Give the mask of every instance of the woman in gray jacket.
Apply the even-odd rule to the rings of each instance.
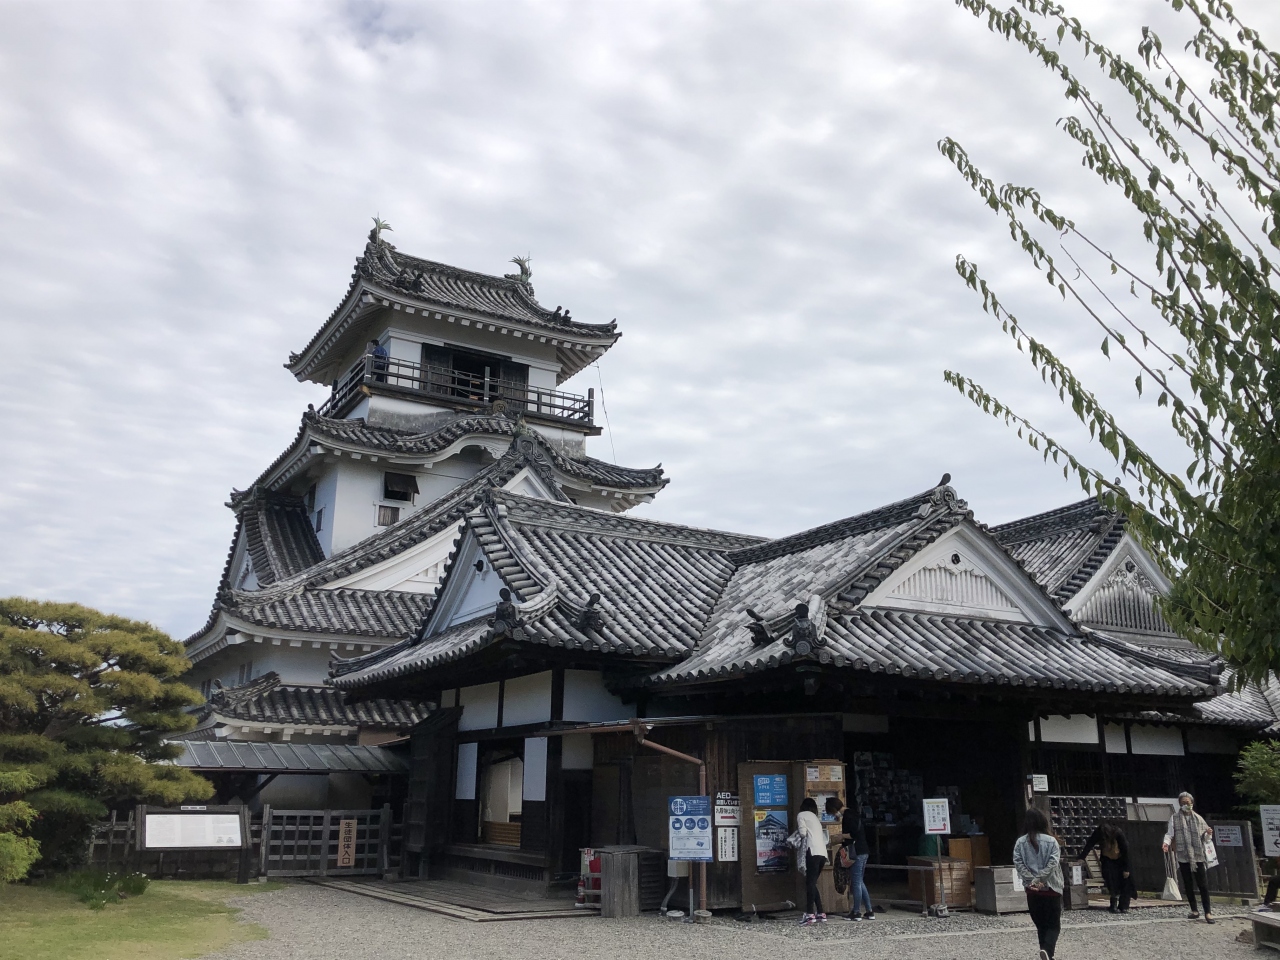
[[[1031,807],[1026,813],[1025,824],[1026,834],[1017,840],[1013,854],[1014,866],[1027,895],[1029,913],[1037,931],[1040,949],[1039,960],[1053,960],[1061,925],[1062,895],[1064,883],[1061,868],[1061,851],[1058,841],[1049,834],[1049,824],[1044,812]]]

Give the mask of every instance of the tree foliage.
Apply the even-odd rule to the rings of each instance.
[[[1280,744],[1273,741],[1256,741],[1245,746],[1240,754],[1237,772],[1234,776],[1237,783],[1237,792],[1247,799],[1258,804],[1280,804]]]
[[[1076,112],[1058,124],[1081,151],[1082,164],[1134,212],[1151,262],[1127,264],[1111,253],[1111,239],[1095,235],[1046,203],[1035,188],[989,180],[956,142],[945,138],[938,147],[992,210],[1049,284],[1100,329],[1102,354],[1129,363],[1136,393],[1164,410],[1187,451],[1185,462],[1162,462],[1136,439],[1042,339],[1032,335],[998,298],[974,264],[958,256],[956,270],[1007,334],[1116,464],[1121,476],[1113,480],[967,377],[949,369],[944,378],[985,411],[1016,428],[1018,435],[1110,506],[1120,508],[1174,583],[1162,611],[1178,630],[1235,666],[1237,683],[1261,679],[1280,666],[1280,461],[1275,410],[1280,384],[1275,355],[1280,339],[1280,298],[1274,259],[1280,246],[1280,172],[1276,107],[1280,91],[1280,58],[1220,0],[1167,0],[1172,10],[1190,18],[1191,36],[1182,55],[1169,55],[1157,33],[1145,27],[1133,62],[1101,44],[1057,3],[1021,0],[1005,11],[984,0],[955,0],[994,31],[1020,46],[1057,77]],[[1096,63],[1106,87],[1133,117],[1112,114],[1067,61],[1064,44],[1082,65]]]
[[[200,702],[200,694],[177,680],[190,667],[179,644],[148,624],[103,614],[80,605],[0,599],[0,874],[7,880],[24,874],[38,851],[44,863],[57,868],[75,861],[91,823],[106,814],[109,803],[133,800],[169,805],[211,796],[210,783],[181,767],[157,764],[178,754],[163,738],[190,729],[196,721],[184,708]]]

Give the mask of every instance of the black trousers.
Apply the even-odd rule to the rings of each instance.
[[[1280,890],[1280,874],[1269,878],[1266,894],[1263,902],[1270,905],[1276,900],[1277,894]]]
[[[1130,893],[1131,881],[1123,876],[1123,870],[1120,862],[1106,857],[1099,857],[1104,881],[1110,896],[1110,907],[1115,908],[1118,902],[1120,911],[1127,911],[1130,906],[1131,895]]]
[[[1190,863],[1180,862],[1179,867],[1181,881],[1192,912],[1196,912],[1197,908],[1192,883],[1193,875],[1199,887],[1204,912],[1207,916],[1211,911],[1207,877],[1207,868],[1205,863],[1199,862],[1194,865],[1194,872]]]
[[[824,911],[818,887],[819,878],[827,861],[825,857],[806,854],[806,873],[805,877],[806,887],[806,913],[822,914]]]
[[[1050,895],[1028,892],[1027,897],[1029,913],[1037,931],[1040,949],[1045,951],[1051,960],[1054,956],[1060,932],[1062,908],[1062,896],[1057,894]]]

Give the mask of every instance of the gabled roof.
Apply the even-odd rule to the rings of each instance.
[[[424,313],[438,311],[437,316],[461,315],[489,319],[543,334],[545,338],[573,347],[592,346],[596,357],[617,340],[616,320],[605,324],[579,323],[558,310],[550,310],[539,304],[528,281],[509,276],[493,276],[403,254],[373,231],[361,257],[357,258],[350,285],[341,303],[303,349],[290,355],[286,368],[301,380],[311,376],[323,363],[326,350],[338,342],[367,306],[393,303],[414,305]],[[577,349],[560,350],[562,381],[592,360],[592,356]]]
[[[323,586],[390,559],[458,524],[487,491],[500,487],[526,467],[542,479],[550,492],[567,500],[556,479],[556,468],[580,462],[561,455],[536,433],[522,433],[514,437],[505,454],[425,508],[374,535],[304,569],[253,591],[234,589],[230,581],[231,555],[225,567],[214,607],[204,626],[184,642],[191,644],[212,629],[221,610],[257,625],[316,633],[356,632],[363,636],[404,637],[415,630],[431,599],[425,595],[396,591],[330,589]],[[233,507],[255,500],[257,493],[233,495]],[[494,426],[512,423],[505,418],[493,417]],[[660,467],[651,473],[664,485]],[[276,527],[268,525],[260,528],[269,535]],[[285,547],[277,544],[270,549],[279,554]],[[244,523],[237,530],[237,542],[243,534]],[[475,424],[458,426],[469,431]]]
[[[288,495],[255,487],[236,502],[235,510],[258,584],[266,586],[295,575],[322,561],[324,557],[302,499]]]
[[[671,663],[619,684],[655,688],[713,682],[806,659],[843,669],[957,683],[1195,699],[1214,693],[1207,667],[1160,657],[1118,640],[1073,631],[1065,616],[1053,621],[1062,627],[864,607],[860,603],[900,567],[934,541],[962,523],[985,538],[951,487],[939,487],[895,504],[779,540],[746,542],[732,535],[616,516],[494,492],[469,517],[457,558],[470,538],[513,593],[515,625],[493,614],[439,630],[429,619],[447,610],[453,562],[440,588],[441,596],[419,635],[385,650],[333,665],[334,685],[349,690],[419,673],[475,654],[500,639]],[[816,651],[802,657],[784,643],[794,604],[817,594],[817,610],[810,604],[822,642]],[[593,608],[587,597],[594,592],[601,598]]]
[[[1125,532],[1126,520],[1122,515],[1101,505],[1096,499],[1091,499],[990,528],[993,535],[1057,600],[1065,604],[1089,581],[1119,544]]]
[[[604,513],[596,510],[524,497],[494,489],[467,519],[467,534],[478,541],[485,557],[513,592],[522,612],[521,640],[553,647],[668,661],[684,656],[697,642],[699,630],[732,572],[728,551],[763,542],[758,538]],[[480,650],[494,637],[494,627],[485,617],[438,631],[428,617],[416,638],[367,656],[334,664],[335,686],[352,687],[426,669]],[[584,626],[583,616],[592,594],[600,594],[598,627]],[[449,588],[458,555],[455,551],[436,596]]]
[[[312,727],[338,726],[371,729],[408,729],[425,717],[428,711],[422,704],[403,700],[372,700],[349,704],[342,693],[328,686],[283,684],[278,674],[272,671],[238,687],[216,690],[195,713],[202,723],[212,718],[220,722],[249,722]]]

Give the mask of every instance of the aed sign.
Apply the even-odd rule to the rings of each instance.
[[[741,805],[739,796],[726,792],[716,794],[714,810],[714,825],[718,827],[739,827],[741,823]]]
[[[714,853],[712,830],[712,814],[710,796],[675,796],[668,799],[669,859],[681,861],[714,862]]]

